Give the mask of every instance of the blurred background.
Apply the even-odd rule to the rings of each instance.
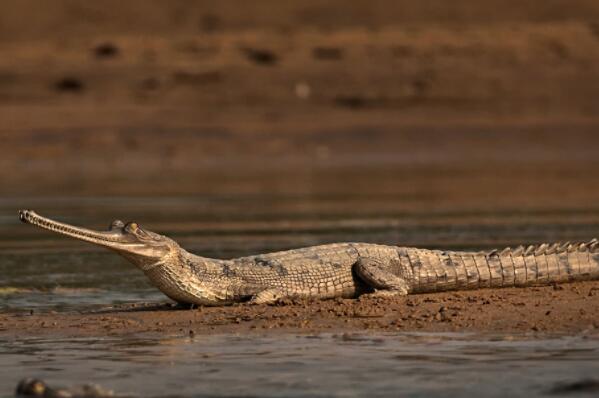
[[[284,1],[258,0],[249,5],[235,1],[4,1],[0,2],[0,203],[4,221],[17,229],[16,208],[26,206],[51,215],[102,226],[116,216],[149,221],[152,228],[171,233],[219,231],[218,243],[231,230],[259,234],[268,229],[279,240],[283,230],[290,234],[277,248],[348,238],[393,243],[469,246],[562,238],[585,238],[599,231],[599,189],[597,167],[599,148],[599,2],[588,0],[511,1],[421,0]],[[183,227],[191,218],[203,223]],[[336,231],[330,235],[318,235],[323,229]]]

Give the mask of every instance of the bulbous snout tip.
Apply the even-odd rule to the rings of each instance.
[[[29,219],[30,215],[34,212],[31,210],[19,210],[18,212],[20,221],[24,223],[27,223]]]

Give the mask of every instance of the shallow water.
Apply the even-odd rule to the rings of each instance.
[[[511,340],[512,336],[432,335],[403,334],[372,336],[216,336],[189,338],[34,339],[4,341],[0,346],[0,394],[8,397],[19,379],[26,376],[42,377],[52,384],[69,385],[90,381],[123,393],[157,397],[242,396],[468,396],[482,393],[486,396],[519,396],[546,395],[558,383],[596,377],[599,370],[599,341],[581,337],[562,337],[543,340]],[[420,198],[387,196],[363,197],[278,196],[274,197],[91,198],[0,199],[0,311],[31,309],[38,311],[74,311],[127,302],[165,301],[165,297],[147,283],[142,273],[112,252],[20,224],[15,210],[32,207],[41,214],[93,228],[104,228],[115,218],[136,221],[148,229],[171,236],[189,250],[207,256],[223,258],[336,241],[360,241],[445,248],[481,248],[558,240],[585,240],[599,235],[599,208],[533,208],[525,210],[508,208],[445,208],[416,205]]]
[[[207,397],[212,396],[237,397],[246,396],[281,397],[434,396],[545,396],[561,384],[595,377],[599,371],[599,341],[577,337],[566,337],[543,340],[508,341],[464,335],[401,334],[397,335],[344,335],[247,337],[243,336],[210,336],[198,338],[130,339],[75,339],[63,340],[27,339],[0,345],[1,362],[0,366],[4,387],[0,388],[0,396],[11,396],[11,385],[4,382],[18,379],[24,375],[36,375],[59,385],[68,385],[81,380],[92,381],[119,392],[151,397]]]

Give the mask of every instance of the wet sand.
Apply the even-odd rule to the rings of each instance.
[[[344,299],[317,301],[288,301],[271,306],[242,304],[225,307],[203,307],[192,309],[179,309],[170,304],[137,304],[123,305],[91,311],[66,313],[54,312],[31,313],[27,310],[0,314],[0,338],[9,339],[34,336],[76,337],[122,336],[134,334],[149,334],[190,336],[212,334],[283,333],[304,334],[327,332],[341,333],[378,332],[464,332],[489,334],[541,336],[557,334],[599,333],[599,281],[593,282],[581,282],[543,287],[511,288],[415,295],[402,298],[374,298]]]

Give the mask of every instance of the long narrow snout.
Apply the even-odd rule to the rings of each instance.
[[[52,220],[41,216],[31,210],[19,210],[19,216],[20,220],[25,223],[34,225],[47,230],[106,247],[117,249],[122,248],[123,246],[132,244],[128,237],[122,233],[122,230],[112,231],[97,231],[70,225]]]

